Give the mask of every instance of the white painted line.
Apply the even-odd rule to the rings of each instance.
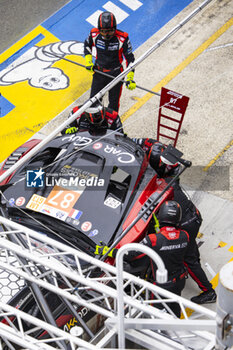
[[[115,15],[117,23],[118,24],[120,23],[129,16],[129,14],[116,5],[110,1],[107,2],[107,3],[103,5],[103,8],[108,11],[113,13]]]
[[[207,270],[208,270],[212,277],[215,277],[216,275],[216,273],[208,263],[206,261],[205,266]]]
[[[211,47],[203,51],[205,52],[206,51],[210,51],[218,49],[227,47],[232,46],[233,46],[233,43],[227,43],[229,44],[221,45],[214,47],[211,48]]]
[[[85,20],[90,23],[93,27],[97,27],[98,25],[98,18],[99,16],[103,11],[98,10],[95,12]]]
[[[136,0],[118,0],[128,7],[134,11],[138,9],[139,7],[143,5],[140,1]]]

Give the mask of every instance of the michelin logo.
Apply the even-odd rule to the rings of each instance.
[[[27,170],[26,179],[26,185],[27,187],[36,188],[43,187],[44,185],[44,176],[45,172],[41,169],[39,170]]]

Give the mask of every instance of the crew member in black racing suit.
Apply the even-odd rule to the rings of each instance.
[[[158,216],[160,226],[160,230],[156,233],[154,232],[149,234],[143,239],[141,243],[153,249],[162,259],[168,272],[168,282],[161,284],[155,282],[156,278],[156,266],[148,256],[143,253],[132,251],[125,255],[125,259],[129,264],[124,268],[131,273],[137,275],[139,271],[141,271],[143,266],[143,272],[149,265],[151,268],[151,282],[168,291],[180,296],[185,284],[185,278],[187,277],[188,273],[184,265],[184,256],[187,249],[189,238],[188,233],[182,229],[178,229],[182,213],[180,205],[174,201],[165,201],[161,206]],[[166,303],[176,316],[179,317],[181,312],[180,307],[178,303]],[[95,254],[100,255],[105,255],[105,246],[97,246]],[[118,249],[116,248],[109,252],[108,256],[115,258]],[[163,304],[156,303],[156,307],[164,308]]]
[[[154,170],[155,170],[159,177],[163,177],[173,175],[178,168],[177,169],[178,164],[165,164],[161,159],[161,155],[164,150],[165,150],[166,146],[160,142],[154,139],[150,138],[132,138],[132,140],[142,148],[146,154],[148,158],[150,164]]]
[[[112,79],[101,74],[94,72],[94,68],[100,71],[115,77],[119,75],[123,70],[122,63],[124,57],[126,61],[126,67],[135,60],[130,41],[127,33],[120,30],[116,29],[117,24],[115,16],[110,12],[102,12],[98,19],[98,28],[93,28],[84,43],[84,52],[86,63],[86,69],[93,74],[93,78],[92,83],[90,97],[92,97],[105,87]],[[120,82],[109,91],[109,103],[108,107],[118,112],[119,108],[119,103],[122,90],[122,82]],[[128,89],[132,90],[136,88],[136,84],[133,80],[134,76],[134,72],[133,70],[127,74],[127,81],[126,85]],[[95,65],[92,60],[92,51],[94,47],[96,50],[96,54]]]
[[[204,271],[201,266],[200,259],[200,255],[198,247],[196,240],[202,221],[201,215],[199,211],[193,203],[186,195],[183,191],[181,187],[178,178],[172,186],[174,190],[174,200],[178,202],[182,209],[182,217],[180,225],[181,228],[188,232],[190,238],[188,248],[185,254],[184,262],[188,270],[189,274],[198,285],[203,292],[197,296],[192,297],[190,300],[198,304],[212,303],[215,302],[217,297],[215,292]],[[171,179],[167,178],[165,179],[169,182]]]
[[[185,280],[188,274],[183,262],[185,253],[187,249],[189,238],[188,233],[182,229],[178,229],[182,213],[180,205],[174,201],[166,201],[161,206],[158,216],[160,227],[159,233],[151,233],[146,236],[141,243],[153,249],[162,259],[168,272],[168,281],[163,284],[154,283],[158,286],[180,296],[185,284]],[[148,260],[150,261],[152,273],[153,283],[156,279],[156,266],[148,256],[134,252],[129,252],[126,257],[128,262],[129,262],[133,265],[137,264],[145,266]],[[167,303],[167,304],[177,317],[180,317],[181,311],[178,303]],[[158,308],[164,308],[161,304]]]
[[[216,301],[217,296],[203,269],[202,269],[200,261],[200,255],[196,240],[202,221],[202,218],[200,213],[191,200],[185,194],[180,185],[180,181],[178,178],[172,186],[174,190],[174,200],[178,202],[182,209],[182,215],[180,227],[188,232],[190,238],[188,248],[185,254],[184,262],[188,269],[189,274],[198,285],[203,292],[199,295],[191,298],[192,301],[198,304],[212,303]],[[165,178],[166,182],[169,183],[171,179],[170,177],[175,175],[179,169],[179,165],[177,164],[173,165],[164,163],[161,158],[162,153],[166,147],[165,145],[153,139],[133,139],[136,143],[140,145],[148,155],[150,164],[158,174],[159,177]]]
[[[100,105],[89,108],[84,112],[74,121],[65,129],[62,132],[62,134],[69,134],[74,133],[78,131],[88,131],[92,134],[98,135],[102,133],[108,129],[111,130],[115,130],[119,132],[123,133],[123,127],[119,116],[117,112],[109,108],[106,108]],[[77,112],[80,107],[77,106],[72,109],[71,115]]]

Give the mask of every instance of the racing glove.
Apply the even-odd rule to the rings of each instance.
[[[103,246],[105,245],[99,246],[101,245],[96,245],[96,249],[94,253],[95,255],[99,255],[103,256],[104,255],[108,252],[109,251],[109,252],[108,255],[110,257],[115,258],[116,256],[117,250],[119,249],[113,248],[110,252],[108,246]]]
[[[94,70],[93,69],[94,65],[92,61],[92,56],[91,54],[87,54],[86,56],[85,54],[86,66],[85,68],[92,74],[94,74]]]
[[[154,226],[153,224],[155,232],[158,233],[160,230],[159,221],[154,212],[152,215],[154,222]]]
[[[76,127],[71,127],[67,129],[66,128],[65,134],[70,134],[74,133],[78,131],[78,128]]]
[[[126,81],[126,85],[127,89],[132,90],[134,90],[136,88],[136,84],[133,80],[134,76],[134,72],[132,71],[128,73]]]

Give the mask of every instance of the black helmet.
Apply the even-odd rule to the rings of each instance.
[[[159,142],[155,142],[152,146],[151,149],[149,159],[150,164],[155,170],[161,165],[161,161],[160,157],[165,148],[163,144]]]
[[[149,156],[149,162],[151,166],[157,173],[160,177],[163,177],[165,171],[165,167],[166,167],[162,161],[161,160],[161,155],[165,148],[165,147],[162,143],[158,142],[157,142],[152,145]]]
[[[101,34],[104,38],[109,39],[114,35],[116,28],[116,19],[113,13],[107,11],[102,13],[101,13],[98,19],[98,29],[99,29]]]
[[[105,113],[104,109],[101,105],[97,105],[99,106],[87,108],[85,112],[86,117],[87,117],[92,124],[97,125],[95,126],[101,125],[105,118]]]
[[[181,220],[182,215],[182,211],[180,205],[175,201],[171,201],[173,200],[169,201],[166,201],[162,204],[160,209],[159,211],[158,218],[160,226],[166,226],[164,225],[173,226],[178,226]]]

